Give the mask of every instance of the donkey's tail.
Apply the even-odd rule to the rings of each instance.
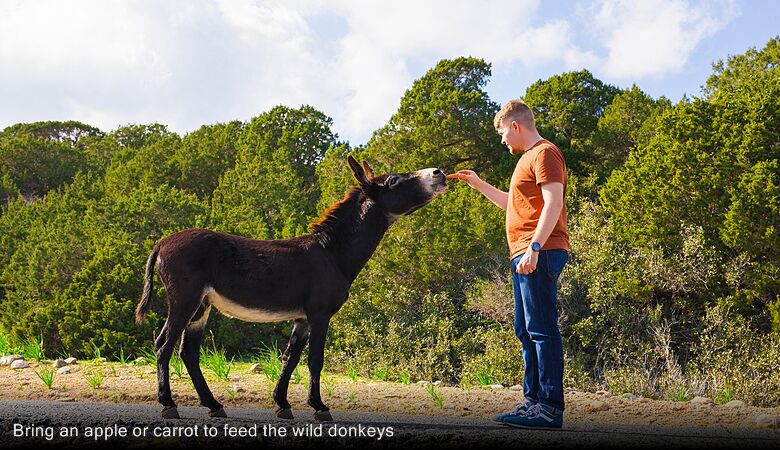
[[[158,254],[160,250],[159,244],[153,250],[147,261],[145,275],[145,283],[141,299],[136,309],[135,315],[137,324],[143,323],[144,317],[149,307],[149,302],[153,296],[153,282],[154,270]]]

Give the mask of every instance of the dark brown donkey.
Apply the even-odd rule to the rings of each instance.
[[[292,419],[293,415],[287,396],[289,380],[300,359],[305,343],[309,341],[308,363],[310,374],[308,404],[315,409],[315,420],[333,420],[320,395],[320,375],[323,365],[325,341],[330,319],[346,301],[351,284],[372,255],[389,226],[400,216],[406,215],[427,204],[446,189],[445,176],[439,169],[426,169],[411,173],[375,176],[365,161],[362,167],[350,156],[347,161],[360,186],[351,188],[344,199],[332,206],[312,228],[312,234],[284,240],[256,240],[203,229],[189,229],[168,236],[157,243],[147,261],[143,294],[136,311],[136,319],[142,322],[152,296],[153,271],[156,267],[168,295],[168,317],[156,341],[158,384],[158,400],[164,407],[163,418],[178,418],[178,413],[171,395],[169,380],[169,362],[176,344],[182,336],[180,354],[203,406],[209,407],[211,417],[226,417],[223,407],[214,397],[199,368],[199,349],[212,305],[226,315],[250,322],[269,322],[294,320],[292,335],[282,357],[283,369],[273,393],[278,417]]]

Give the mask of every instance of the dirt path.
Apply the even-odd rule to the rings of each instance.
[[[312,424],[309,435],[319,429],[324,437],[291,435],[312,423],[312,411],[306,404],[306,378],[291,384],[289,397],[297,418],[293,422],[283,421],[274,417],[270,395],[272,384],[265,375],[248,373],[248,365],[237,365],[227,380],[220,380],[208,373],[209,383],[217,398],[225,404],[230,419],[210,419],[201,407],[186,375],[172,377],[172,389],[183,418],[177,421],[163,421],[159,415],[160,407],[156,402],[156,375],[152,366],[126,366],[118,364],[79,364],[71,366],[71,374],[57,375],[50,390],[35,373],[37,362],[31,368],[17,371],[0,367],[0,423],[3,427],[0,447],[8,448],[49,443],[67,447],[71,444],[112,444],[122,440],[125,445],[140,447],[179,442],[179,438],[113,438],[107,441],[84,436],[88,429],[106,429],[111,427],[142,428],[186,431],[188,426],[234,427],[219,430],[215,436],[193,436],[186,440],[188,445],[208,445],[218,440],[223,445],[244,445],[248,441],[285,447],[321,446],[324,439],[343,447],[407,448],[436,446],[466,448],[488,444],[499,447],[528,447],[556,445],[566,447],[709,447],[776,448],[780,442],[780,408],[763,408],[663,401],[566,390],[567,406],[564,429],[556,431],[519,430],[491,423],[488,419],[494,413],[510,409],[522,399],[522,393],[514,390],[436,386],[437,401],[426,386],[327,376],[323,385],[323,398],[333,412],[335,425]],[[74,426],[80,433],[77,438],[45,438],[46,426],[58,429],[63,426]],[[103,374],[99,388],[89,386],[88,377]],[[287,429],[285,438],[272,432]],[[249,436],[239,437],[242,428]]]

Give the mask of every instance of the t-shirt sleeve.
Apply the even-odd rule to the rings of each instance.
[[[566,183],[566,169],[562,154],[554,148],[547,147],[540,150],[535,161],[534,171],[536,178],[536,184],[539,185],[549,182],[555,182]]]

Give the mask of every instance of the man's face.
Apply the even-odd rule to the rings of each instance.
[[[512,155],[516,155],[524,150],[521,144],[521,129],[519,125],[516,121],[505,119],[501,124],[497,130],[498,133],[501,137],[501,141],[502,145],[506,145]]]

